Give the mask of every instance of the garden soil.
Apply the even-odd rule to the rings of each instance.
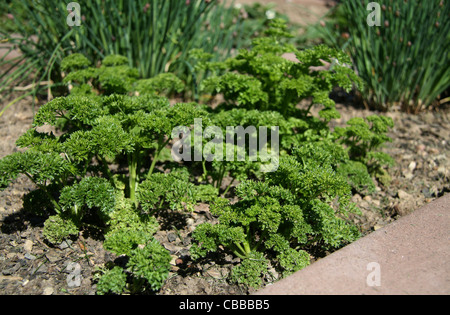
[[[250,5],[254,3],[260,3],[266,5],[273,5],[275,10],[280,13],[288,16],[291,23],[305,26],[316,22],[325,15],[332,6],[336,4],[336,1],[332,0],[256,0],[235,0],[234,4]]]
[[[42,230],[45,218],[31,215],[23,209],[22,197],[34,189],[34,185],[25,177],[21,177],[0,194],[0,294],[94,294],[96,290],[95,278],[99,268],[118,258],[103,249],[101,239],[89,231],[82,233],[77,241],[51,245],[44,240]],[[389,134],[392,140],[383,150],[394,158],[397,164],[388,170],[392,180],[389,186],[378,185],[375,193],[370,195],[356,194],[353,198],[363,214],[352,217],[364,235],[382,227],[450,191],[450,110],[443,109],[416,115],[394,112],[386,114],[394,119],[395,126]],[[244,289],[227,283],[226,276],[240,260],[228,255],[207,258],[199,262],[190,260],[191,232],[202,222],[215,220],[206,204],[199,204],[192,213],[159,213],[158,218],[162,229],[155,236],[172,255],[172,267],[169,278],[159,294],[186,294],[203,295],[252,293]],[[31,99],[25,99],[3,114],[0,120],[0,158],[15,151],[15,140],[31,126],[33,114]],[[342,116],[334,125],[342,125],[351,117],[363,117],[379,113],[338,103],[338,109]],[[274,270],[267,280],[269,284],[277,274]],[[311,260],[320,259],[320,255]]]
[[[54,295],[65,294],[90,295],[96,292],[96,278],[99,269],[118,258],[103,249],[101,238],[91,231],[84,231],[76,241],[68,241],[54,246],[43,240],[42,229],[45,218],[33,215],[24,210],[22,197],[34,189],[34,185],[25,177],[20,177],[0,194],[0,294],[23,295]],[[356,215],[352,218],[360,227],[363,234],[367,234],[386,225],[450,191],[450,109],[443,108],[415,115],[393,112],[385,114],[394,120],[395,126],[389,133],[392,140],[383,150],[395,159],[396,165],[388,169],[391,177],[390,185],[378,185],[374,194],[355,194],[353,200],[361,210],[361,215]],[[161,228],[155,236],[172,255],[171,270],[168,280],[158,294],[167,295],[183,294],[204,295],[226,294],[230,295],[252,293],[246,289],[227,283],[227,275],[240,260],[229,255],[218,253],[199,262],[194,262],[190,259],[191,233],[202,222],[215,220],[206,204],[199,204],[192,213],[167,212],[158,214]],[[16,151],[15,141],[31,126],[34,113],[31,98],[25,98],[6,111],[0,119],[0,158]],[[342,118],[334,122],[334,126],[343,125],[352,117],[363,117],[379,113],[340,102],[337,106]],[[302,3],[319,12],[326,12],[326,1],[304,0],[280,1],[272,1],[279,4],[279,9],[289,11],[290,5]],[[278,276],[273,269],[265,281],[269,283]],[[312,261],[320,259],[324,253],[313,253]],[[12,100],[12,96],[2,101],[1,108]],[[255,2],[242,0],[241,3]],[[302,19],[300,15],[292,18]],[[317,3],[323,3],[317,9]]]

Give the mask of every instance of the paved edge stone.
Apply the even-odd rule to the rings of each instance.
[[[316,262],[292,275],[260,290],[254,294],[258,295],[398,295],[416,294],[437,295],[445,295],[450,294],[450,267],[449,263],[450,249],[450,193],[416,210],[412,213],[372,233]]]

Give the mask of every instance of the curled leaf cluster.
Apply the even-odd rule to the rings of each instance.
[[[153,237],[159,227],[155,214],[162,210],[190,211],[199,201],[208,203],[218,223],[204,222],[192,232],[191,258],[200,259],[214,252],[228,252],[242,260],[231,272],[230,281],[257,288],[275,271],[283,277],[310,264],[310,247],[325,251],[341,247],[357,239],[361,235],[350,219],[359,210],[350,202],[353,190],[369,192],[375,190],[374,177],[386,175],[385,166],[391,164],[393,159],[379,150],[389,139],[386,134],[393,124],[391,119],[379,116],[351,119],[345,127],[330,128],[330,122],[340,115],[328,94],[338,85],[348,90],[361,82],[348,66],[350,59],[342,52],[322,45],[306,50],[299,50],[284,41],[290,36],[283,21],[275,19],[264,36],[255,38],[252,50],[242,50],[234,57],[220,63],[207,61],[211,56],[196,50],[192,54],[198,62],[194,69],[211,71],[215,74],[204,81],[200,90],[204,93],[221,94],[225,101],[214,108],[190,102],[172,104],[165,95],[183,90],[183,82],[171,74],[162,74],[153,78],[139,80],[136,70],[129,67],[127,58],[119,55],[107,56],[100,67],[92,67],[87,58],[77,53],[63,60],[62,67],[70,93],[64,97],[58,97],[40,107],[34,118],[33,126],[18,139],[17,146],[22,149],[0,160],[0,188],[5,188],[21,175],[26,175],[38,188],[25,197],[24,205],[34,208],[37,213],[50,215],[44,225],[44,235],[49,243],[57,244],[87,228],[97,228],[105,236],[104,247],[122,259],[101,269],[98,285],[98,294],[151,291],[159,290],[169,275],[171,256]],[[229,126],[253,127],[259,132],[259,127],[278,127],[280,138],[277,170],[270,173],[261,173],[261,161],[243,160],[206,160],[182,163],[171,163],[163,160],[173,139],[172,130],[179,126],[195,127],[197,119],[202,119],[201,133],[213,125],[227,135]],[[233,144],[232,154],[250,153],[248,146],[243,149]],[[284,53],[293,53],[298,61],[286,60]],[[232,203],[227,197],[236,182]],[[267,149],[275,151],[275,144],[268,140]],[[50,126],[58,132],[45,132],[43,126]],[[319,106],[318,114],[313,114],[312,107]],[[298,107],[299,103],[311,100],[306,106]],[[200,145],[203,150],[207,144],[203,138]],[[232,179],[225,185],[225,176]]]

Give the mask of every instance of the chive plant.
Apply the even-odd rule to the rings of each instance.
[[[394,105],[399,105],[404,111],[416,113],[430,106],[450,85],[450,58],[449,54],[450,46],[450,2],[441,0],[421,1],[412,0],[406,1],[396,1],[388,0],[376,1],[380,6],[380,25],[369,26],[367,22],[368,16],[372,11],[367,10],[368,1],[352,0],[346,0],[341,3],[339,14],[339,32],[343,35],[348,35],[349,40],[344,42],[331,40],[342,48],[346,48],[352,58],[360,76],[366,82],[366,88],[363,93],[363,97],[367,104],[382,110],[389,110]],[[323,30],[330,37],[339,38],[334,25],[329,24]]]
[[[216,0],[194,0],[190,1],[170,0],[87,0],[80,3],[80,26],[69,26],[67,22],[69,13],[65,2],[50,0],[33,1],[19,0],[8,8],[8,15],[14,23],[15,33],[20,36],[13,36],[10,30],[0,31],[0,38],[10,46],[0,61],[0,66],[9,65],[7,71],[0,75],[0,92],[4,94],[36,73],[30,94],[36,94],[42,82],[48,82],[42,86],[46,88],[62,85],[60,63],[63,58],[74,53],[81,53],[95,64],[110,55],[122,55],[128,58],[129,66],[137,69],[141,78],[152,78],[158,74],[170,71],[191,82],[187,87],[192,87],[197,82],[192,80],[192,68],[187,59],[188,52],[195,48],[201,48],[207,52],[214,53],[214,58],[226,58],[232,49],[239,46],[239,34],[240,20],[226,3]],[[20,50],[22,55],[11,60],[6,57],[16,47]],[[25,16],[28,23],[22,22]]]

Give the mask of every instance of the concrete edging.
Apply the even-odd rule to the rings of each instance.
[[[337,251],[290,276],[264,288],[254,294],[259,295],[324,295],[328,294],[339,295],[349,294],[354,295],[404,295],[411,294],[444,295],[450,294],[450,197],[450,193],[442,197],[382,228]]]

